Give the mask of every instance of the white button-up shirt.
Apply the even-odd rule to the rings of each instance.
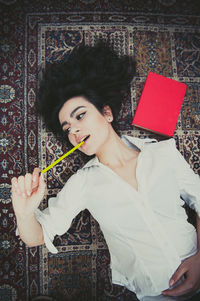
[[[82,210],[88,209],[99,224],[109,248],[111,260],[110,266],[112,271],[112,282],[126,287],[137,294],[137,298],[159,295],[165,289],[169,288],[169,280],[183,260],[197,252],[197,233],[195,227],[187,221],[187,215],[183,206],[185,202],[200,215],[200,185],[199,176],[195,174],[176,147],[174,139],[158,142],[154,139],[141,139],[124,135],[120,139],[133,149],[140,149],[136,171],[136,176],[138,184],[138,191],[108,167],[99,162],[97,157],[91,159],[88,163],[69,179],[56,198],[50,198],[48,208],[42,211],[37,209],[35,213],[37,220],[41,223],[44,234],[45,243],[50,252],[54,253],[58,252],[52,242],[56,234],[61,235],[68,230],[74,217]]]

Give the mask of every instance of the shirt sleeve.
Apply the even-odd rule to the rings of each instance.
[[[44,241],[46,246],[51,253],[58,253],[57,248],[53,244],[53,242],[55,235],[61,235],[65,233],[70,227],[72,221],[77,214],[81,211],[85,209],[83,194],[85,185],[84,184],[84,177],[83,173],[77,172],[75,175],[71,176],[65,185],[62,189],[57,195],[57,197],[53,197],[49,199],[48,203],[48,207],[42,211],[38,209],[35,212],[35,216],[38,221],[41,225],[43,230],[44,237]]]
[[[180,192],[180,194],[183,199],[189,206],[191,208],[196,211],[196,212],[200,218],[200,178],[198,174],[196,174],[176,147],[176,144],[174,139],[173,138],[168,140],[168,144],[169,144],[173,168],[175,168],[175,173],[178,181]]]

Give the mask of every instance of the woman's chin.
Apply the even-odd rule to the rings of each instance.
[[[81,152],[88,156],[92,156],[95,155],[95,152],[93,152],[89,150],[83,149],[79,149]]]

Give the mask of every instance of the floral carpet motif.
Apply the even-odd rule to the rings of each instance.
[[[38,84],[42,69],[49,64],[68,55],[75,46],[83,41],[92,46],[98,37],[102,36],[112,44],[120,55],[127,54],[135,56],[137,63],[137,73],[130,91],[125,97],[118,120],[120,133],[140,137],[151,137],[161,140],[167,138],[131,127],[131,122],[141,94],[147,74],[151,71],[186,83],[188,86],[174,135],[179,149],[196,173],[200,174],[200,135],[200,108],[199,104],[200,86],[200,21],[197,10],[196,1],[156,0],[148,1],[144,6],[140,0],[110,1],[103,0],[57,1],[48,0],[44,1],[0,0],[1,19],[0,24],[1,37],[0,42],[0,151],[1,156],[0,165],[1,174],[0,191],[0,223],[1,227],[0,244],[0,301],[27,301],[38,295],[46,295],[53,296],[59,300],[72,301],[109,301],[113,300],[124,301],[137,300],[135,294],[120,286],[112,284],[109,264],[110,257],[106,242],[99,226],[88,210],[82,211],[75,217],[69,230],[64,235],[55,237],[55,244],[60,252],[54,256],[45,247],[27,248],[21,240],[15,235],[16,221],[11,202],[10,179],[14,176],[18,176],[32,171],[37,166],[43,169],[67,151],[66,146],[59,143],[52,133],[48,132],[40,119],[36,116],[34,106],[37,95]],[[46,173],[47,190],[46,197],[40,205],[41,210],[47,206],[49,198],[57,194],[71,175],[73,174],[89,160],[77,150]],[[188,210],[190,221],[194,223],[193,213]]]

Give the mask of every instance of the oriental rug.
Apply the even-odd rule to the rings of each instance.
[[[143,6],[141,1],[100,1],[96,0],[68,1],[1,1],[1,17],[0,64],[1,68],[0,89],[0,151],[1,155],[0,166],[1,173],[0,192],[0,223],[1,227],[0,246],[0,301],[25,301],[39,295],[46,295],[67,301],[126,301],[137,300],[135,294],[120,286],[112,284],[109,264],[110,257],[106,242],[99,226],[88,210],[83,211],[74,219],[71,227],[65,235],[54,238],[59,251],[56,255],[49,253],[45,246],[33,248],[29,248],[15,235],[16,221],[11,203],[10,180],[13,176],[18,176],[32,171],[36,167],[44,168],[68,151],[65,145],[61,145],[53,134],[47,131],[45,126],[35,113],[34,105],[37,96],[38,84],[42,69],[48,64],[59,60],[68,55],[72,48],[83,41],[89,45],[93,45],[98,37],[103,37],[111,42],[119,54],[127,54],[135,56],[137,63],[137,73],[130,90],[126,96],[118,120],[119,128],[121,133],[143,138],[148,137],[160,140],[167,138],[131,127],[131,122],[141,94],[147,74],[151,71],[186,83],[188,86],[174,136],[179,149],[196,173],[200,174],[200,138],[199,134],[200,130],[200,21],[196,1],[185,1],[181,4],[174,0],[147,1]],[[47,206],[49,197],[56,196],[68,178],[87,162],[88,158],[79,152],[75,152],[46,173],[47,190],[45,198],[40,206],[41,210]],[[186,207],[191,223],[195,224],[194,214]]]

